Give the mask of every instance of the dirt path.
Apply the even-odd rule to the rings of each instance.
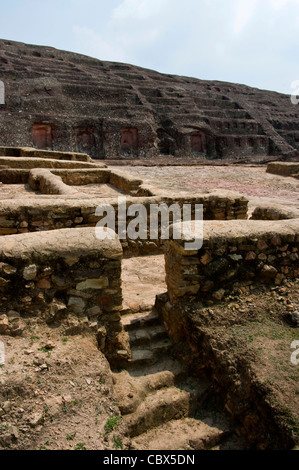
[[[157,255],[159,256],[141,257],[124,259],[122,265],[122,276],[123,302],[124,310],[129,310],[133,312],[138,312],[144,310],[149,310],[155,303],[156,295],[167,291],[165,280],[165,266],[164,255]]]

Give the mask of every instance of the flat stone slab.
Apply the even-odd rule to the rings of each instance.
[[[28,259],[31,264],[36,259],[47,259],[50,261],[52,256],[57,259],[58,254],[65,258],[73,260],[85,254],[90,254],[94,251],[98,252],[102,252],[102,255],[114,259],[120,259],[122,256],[122,249],[119,240],[97,240],[94,228],[83,228],[81,229],[65,229],[43,232],[36,232],[16,235],[2,236],[1,241],[0,258],[3,257],[7,259],[11,259],[20,258],[24,260]]]
[[[286,176],[295,176],[295,174],[298,179],[299,175],[299,162],[273,162],[268,164],[267,168],[267,172],[269,173]]]
[[[83,168],[105,168],[105,165],[100,163],[98,164],[94,163],[73,161],[38,158],[18,157],[12,157],[0,156],[0,166],[12,168],[28,169],[39,168],[49,168],[62,169],[67,168],[72,169]]]

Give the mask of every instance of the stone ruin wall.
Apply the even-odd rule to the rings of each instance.
[[[109,184],[118,189],[120,196],[126,196],[127,209],[134,204],[139,204],[146,208],[148,223],[148,231],[146,240],[121,240],[125,255],[149,254],[156,251],[162,252],[163,245],[160,239],[156,240],[150,240],[150,218],[151,204],[161,205],[166,203],[170,205],[176,203],[182,208],[184,204],[192,204],[192,216],[194,218],[195,204],[203,204],[204,219],[213,220],[247,219],[248,200],[236,193],[229,191],[224,192],[215,191],[195,196],[174,195],[155,187],[143,184],[142,180],[109,169],[90,168],[86,169],[87,163],[82,164],[85,169],[72,169],[73,162],[65,163],[70,169],[66,168],[62,169],[42,168],[53,160],[41,160],[40,168],[30,169],[36,163],[37,159],[27,159],[23,163],[20,158],[11,158],[16,166],[30,166],[25,169],[16,168],[0,170],[0,181],[6,184],[28,184],[32,190],[40,192],[40,196],[24,200],[5,200],[0,203],[0,235],[22,234],[67,228],[75,228],[94,227],[104,216],[96,216],[96,210],[99,205],[109,203],[114,207],[116,216],[116,232],[118,232],[118,198],[103,199],[83,194],[85,184]],[[127,216],[127,225],[133,220],[136,216]],[[82,191],[72,188],[73,184],[82,187]],[[161,232],[161,216],[158,221],[159,235]],[[0,162],[9,163],[7,158],[0,158]]]
[[[83,200],[81,203],[76,200],[68,201],[58,199],[56,202],[41,201],[36,208],[29,202],[20,203],[16,201],[9,204],[0,203],[0,235],[10,235],[23,233],[38,232],[68,228],[95,227],[102,217],[95,216],[96,207],[104,202],[100,199],[91,203]],[[121,240],[125,254],[149,254],[158,250],[162,252],[163,246],[161,240],[150,240],[149,226],[150,209],[150,205],[154,203],[159,205],[168,201],[161,197],[153,198],[127,198],[127,208],[133,204],[142,204],[146,209],[148,216],[148,238],[145,240]],[[240,217],[245,218],[247,214],[246,206],[242,200],[240,209],[238,206],[238,200],[232,199],[220,198],[216,195],[210,197],[195,199],[196,203],[204,205],[205,211],[210,218],[222,219]],[[118,231],[118,200],[110,200],[109,203],[115,208],[116,216],[116,231]],[[179,198],[171,203],[177,202],[182,206],[183,204],[194,203],[194,198],[182,198],[180,201]],[[136,218],[132,216],[127,218],[127,225]],[[161,226],[161,220],[159,220],[159,231]]]
[[[130,354],[124,335],[120,312],[122,308],[121,272],[122,248],[118,240],[100,241],[95,238],[94,230],[89,229],[73,230],[66,229],[53,232],[24,234],[1,237],[0,262],[0,288],[1,312],[0,333],[15,336],[23,334],[22,318],[38,317],[50,325],[58,323],[67,317],[67,333],[75,335],[77,330],[82,332],[82,326],[97,337],[99,348],[111,362],[118,358],[118,351],[122,351],[122,355]]]
[[[225,191],[214,191],[191,196],[170,194],[163,190],[144,184],[141,180],[92,164],[88,160],[76,161],[76,156],[69,155],[68,161],[61,160],[61,155],[45,154],[34,158],[9,156],[0,158],[0,183],[28,185],[36,193],[29,197],[1,200],[0,208],[0,335],[21,336],[25,328],[24,319],[35,317],[53,327],[63,322],[65,335],[92,334],[100,350],[105,354],[111,365],[117,367],[131,357],[130,345],[121,320],[123,306],[121,273],[122,257],[165,251],[167,294],[157,297],[156,306],[175,345],[183,344],[182,353],[193,371],[200,373],[207,365],[211,367],[214,383],[223,389],[228,410],[244,424],[245,434],[253,432],[250,424],[246,427],[246,408],[239,411],[239,403],[245,402],[259,409],[261,398],[250,378],[245,375],[242,386],[236,389],[235,382],[231,383],[230,363],[221,352],[211,348],[210,339],[198,331],[189,306],[225,301],[231,294],[243,295],[258,286],[280,285],[289,279],[299,278],[299,213],[297,208],[261,205],[253,211],[252,220],[248,220],[248,200],[236,193]],[[84,193],[85,184],[109,184],[127,197],[127,205],[140,204],[145,208],[149,219],[151,203],[204,204],[204,239],[202,249],[194,251],[186,250],[183,243],[192,241],[192,236],[186,231],[182,240],[162,241],[96,240],[95,227],[100,218],[95,213],[98,204],[109,203],[117,209],[117,198],[97,198]],[[273,422],[266,415],[265,424]],[[273,434],[277,437],[275,425]]]
[[[50,150],[45,150],[37,149],[30,147],[10,147],[0,146],[0,152],[1,156],[12,157],[17,157],[32,158],[30,157],[39,158],[46,158],[59,160],[79,162],[93,162],[89,155],[84,153],[68,152],[62,152]]]
[[[190,251],[186,249],[184,240],[173,240],[166,242],[166,280],[170,301],[174,304],[192,297],[192,299],[201,302],[212,301],[220,301],[232,294],[250,290],[260,284],[281,285],[284,280],[298,278],[299,274],[299,219],[275,222],[250,220],[246,221],[228,221],[224,223],[209,221],[204,222],[204,238],[202,248],[198,251]]]
[[[14,326],[10,326],[9,316],[18,323],[20,316],[32,315],[35,311],[48,321],[70,311],[86,321],[87,326],[95,329],[101,349],[111,356],[118,351],[121,355],[130,354],[120,326],[121,295],[121,256],[133,256],[165,251],[166,278],[170,302],[174,305],[191,300],[206,302],[225,299],[230,293],[247,291],[259,284],[280,285],[286,279],[297,278],[299,273],[299,219],[297,210],[283,207],[256,207],[251,220],[248,220],[248,200],[236,193],[216,191],[191,197],[182,194],[176,196],[118,172],[84,163],[81,168],[74,168],[74,164],[81,162],[60,161],[58,156],[56,160],[19,157],[13,158],[16,168],[7,168],[0,170],[0,180],[6,184],[29,184],[32,189],[41,193],[25,199],[8,199],[0,202],[0,255],[1,261],[0,290],[6,311],[1,325],[14,335]],[[101,217],[96,215],[97,205],[109,203],[115,208],[117,221],[118,200],[114,198],[96,198],[72,189],[72,185],[83,186],[90,183],[111,184],[127,196],[127,208],[133,204],[140,204],[145,208],[149,222],[150,204],[204,204],[204,240],[202,249],[191,252],[184,248],[185,239],[165,241],[161,240],[128,240],[102,242],[95,239],[95,228]],[[43,163],[60,162],[61,168],[42,168]],[[31,169],[33,160],[41,162],[41,168]],[[92,321],[92,311],[98,322]],[[127,218],[129,224],[136,216]],[[0,159],[7,163],[7,156]]]
[[[272,162],[267,165],[267,172],[270,173],[283,176],[294,177],[299,179],[299,163],[286,163]]]
[[[204,233],[202,249],[193,251],[186,250],[185,243],[194,240],[186,226],[184,239],[165,241],[165,256],[167,293],[156,297],[156,307],[162,318],[169,334],[176,346],[177,354],[181,357],[200,375],[207,371],[213,379],[215,388],[221,395],[227,411],[241,426],[241,433],[254,440],[257,435],[272,443],[276,441],[278,447],[284,445],[289,448],[293,445],[284,427],[277,427],[276,414],[281,414],[281,409],[275,409],[268,405],[272,402],[262,383],[258,384],[252,374],[253,368],[249,367],[245,360],[231,355],[221,341],[221,329],[218,333],[218,318],[222,327],[226,325],[216,313],[223,304],[232,300],[232,296],[247,296],[256,289],[269,289],[299,278],[299,213],[297,209],[283,206],[272,207],[264,205],[255,209],[252,220],[208,221],[204,222]],[[240,308],[238,324],[242,323],[242,312]],[[230,318],[226,323],[230,329]],[[248,418],[255,415],[254,421]]]
[[[204,235],[202,248],[198,251],[189,251],[185,249],[184,240],[172,240],[165,242],[166,280],[170,299],[174,304],[192,297],[193,300],[206,302],[210,300],[219,301],[233,293],[242,293],[242,289],[247,292],[258,285],[281,285],[285,279],[295,279],[299,277],[299,210],[295,207],[285,206],[278,204],[259,204],[254,210],[250,220],[234,220],[228,221],[224,224],[211,221],[204,221]],[[267,165],[267,172],[287,176],[297,176],[299,169],[298,163],[282,163],[274,162]]]

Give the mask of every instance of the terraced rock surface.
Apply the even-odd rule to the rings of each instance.
[[[5,85],[5,105],[0,105],[0,145],[31,146],[38,148],[89,153],[93,158],[110,159],[153,159],[165,156],[186,159],[229,159],[262,161],[270,156],[280,159],[292,160],[298,158],[299,142],[299,113],[289,96],[230,83],[205,81],[193,78],[168,75],[126,64],[106,62],[70,52],[5,40],[0,40],[0,79]]]

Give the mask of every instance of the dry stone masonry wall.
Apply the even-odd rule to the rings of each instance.
[[[299,179],[299,163],[293,162],[295,163],[282,162],[284,163],[277,162],[273,162],[268,164],[267,168],[267,172],[270,173],[279,175],[283,176],[292,177]]]
[[[237,193],[230,191],[211,191],[192,196],[181,194],[176,195],[144,183],[139,179],[114,171],[103,168],[91,168],[73,169],[72,164],[77,162],[58,161],[70,165],[70,168],[54,169],[44,168],[28,169],[26,164],[39,159],[25,159],[25,170],[21,158],[11,157],[17,168],[0,169],[0,181],[5,185],[27,184],[32,191],[27,198],[23,199],[17,195],[12,199],[6,199],[0,202],[0,235],[6,235],[71,228],[94,227],[106,214],[100,216],[96,215],[97,207],[104,204],[110,204],[115,209],[115,229],[118,234],[119,218],[119,201],[117,197],[102,198],[89,194],[85,188],[87,184],[108,185],[114,188],[120,196],[126,196],[126,210],[135,203],[144,207],[147,215],[147,238],[140,240],[132,240],[128,237],[122,243],[124,251],[136,254],[150,253],[162,249],[162,244],[160,239],[161,227],[161,216],[158,220],[159,238],[152,241],[150,234],[151,206],[155,206],[178,204],[182,210],[184,204],[191,205],[193,219],[195,212],[195,204],[203,205],[204,220],[219,220],[246,219],[248,210],[248,200]],[[134,220],[136,216],[127,216],[127,226]],[[52,161],[44,159],[45,164]]]
[[[0,293],[1,303],[0,334],[22,335],[22,318],[31,316],[43,319],[49,324],[57,324],[61,320],[67,318],[70,334],[76,334],[77,329],[84,325],[97,335],[99,347],[112,361],[118,356],[118,351],[122,351],[122,355],[127,354],[120,314],[122,307],[121,272],[122,249],[118,240],[110,240],[100,241],[96,239],[93,229],[84,228],[79,230],[66,229],[53,232],[35,233],[13,236],[5,236],[1,238],[0,259]]]
[[[76,198],[72,200],[59,199],[51,201],[41,199],[35,206],[30,200],[26,201],[15,200],[8,203],[4,200],[0,204],[0,235],[8,235],[40,231],[55,230],[65,228],[95,227],[102,217],[95,215],[98,205],[103,204],[103,200],[99,199],[88,200],[82,199],[81,202]],[[192,204],[193,208],[198,204],[204,204],[204,215],[206,219],[229,220],[233,218],[243,219],[247,218],[247,200],[236,195],[232,197],[221,197],[217,193],[197,198],[177,198],[170,203],[177,202],[181,207],[185,204]],[[137,254],[139,250],[149,253],[153,249],[162,248],[161,240],[150,240],[150,218],[151,204],[159,205],[169,201],[169,199],[160,197],[144,198],[137,198],[127,197],[127,209],[133,204],[140,204],[144,206],[148,216],[148,231],[146,239],[134,241],[129,238],[122,240],[124,251],[130,250]],[[118,230],[118,200],[113,199],[108,201],[115,209],[116,231]],[[127,225],[133,220],[133,216],[127,218]],[[159,218],[159,227],[162,222]]]
[[[210,221],[204,222],[204,237],[202,249],[193,251],[186,250],[185,243],[186,239],[190,240],[190,233],[184,233],[187,238],[180,240],[173,240],[166,242],[166,281],[171,302],[175,304],[184,298],[193,297],[200,301],[212,300],[219,301],[229,294],[247,289],[260,283],[279,285],[287,278],[291,279],[299,277],[299,219],[275,222],[265,221],[228,221],[223,223]]]

